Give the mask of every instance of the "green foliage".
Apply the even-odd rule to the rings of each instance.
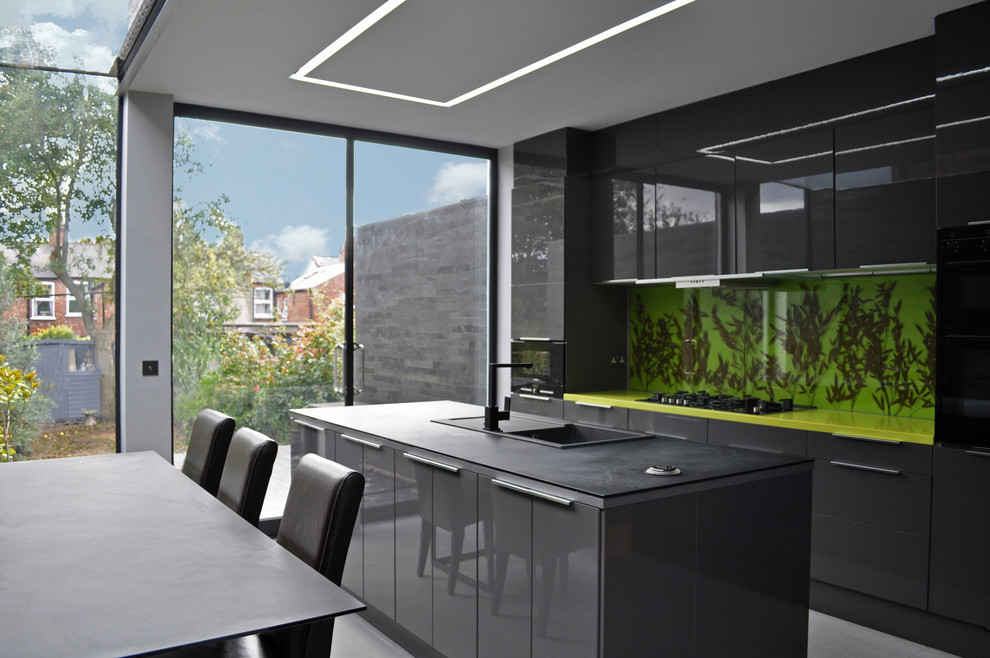
[[[634,321],[630,323],[631,334],[630,341],[630,376],[638,381],[643,389],[651,390],[656,381],[666,383],[678,380],[677,366],[683,333],[682,327],[673,313],[668,313],[656,318],[650,315],[641,295],[635,295],[633,305]]]
[[[7,367],[26,372],[33,371],[39,356],[35,343],[27,337],[26,321],[15,318],[0,319],[0,355]],[[45,395],[34,395],[19,410],[9,429],[9,442],[13,451],[14,446],[22,454],[30,449],[31,441],[38,433],[40,425],[50,420],[50,412],[54,405],[53,401]],[[17,300],[17,289],[8,268],[0,261],[0,308],[10,308]]]
[[[933,413],[935,314],[933,277],[926,274],[860,279],[853,283],[835,280],[778,282],[770,289],[720,288],[710,290],[662,288],[637,289],[630,295],[630,387],[655,391],[705,388],[735,395],[758,392],[774,398],[791,397],[800,405],[931,418]]]
[[[331,303],[315,322],[305,325],[290,339],[280,333],[264,337],[232,332],[223,333],[215,345],[216,367],[202,378],[195,396],[185,411],[185,423],[176,423],[177,441],[185,440],[194,414],[202,407],[215,408],[235,418],[239,426],[249,426],[284,443],[288,441],[290,426],[288,410],[313,403],[337,401],[341,398],[332,389],[334,346],[343,340],[343,302],[340,298]]]
[[[67,340],[78,340],[80,339],[69,326],[60,324],[48,327],[34,334],[33,338],[40,340],[46,339]]]
[[[34,372],[26,373],[16,368],[10,367],[4,363],[6,357],[0,354],[0,439],[2,439],[3,452],[0,456],[0,461],[10,462],[16,453],[13,447],[13,430],[21,420],[20,414],[27,405],[39,383]]]
[[[0,242],[16,255],[10,266],[24,293],[32,286],[31,260],[40,246],[54,240],[47,266],[76,299],[86,331],[96,345],[96,364],[101,373],[101,416],[114,417],[115,388],[112,338],[113,323],[97,323],[97,314],[103,311],[92,304],[79,279],[83,277],[94,290],[113,290],[112,262],[91,262],[74,254],[69,242],[72,227],[81,221],[102,227],[103,233],[92,241],[105,246],[113,243],[116,233],[116,207],[117,101],[106,81],[92,76],[32,69],[0,68],[0,197]],[[5,27],[0,42],[0,55],[8,62],[28,53],[34,65],[49,65],[55,54],[40,47],[27,31]]]
[[[201,381],[215,370],[217,356],[228,338],[224,326],[238,318],[238,300],[249,299],[255,282],[272,282],[278,280],[282,265],[267,255],[245,249],[242,230],[224,213],[225,196],[216,201],[189,209],[177,201],[173,210],[173,295],[172,299],[173,379],[177,431],[183,429],[199,411],[195,407]]]

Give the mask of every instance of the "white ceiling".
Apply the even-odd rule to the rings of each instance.
[[[291,80],[289,76],[385,1],[377,0],[168,0],[123,81],[124,89],[172,94],[175,101],[494,147],[499,147],[564,126],[596,129],[932,35],[934,15],[970,4],[974,0],[700,0],[454,107],[438,107]],[[444,102],[653,8],[664,0],[408,0],[313,72],[313,77]]]

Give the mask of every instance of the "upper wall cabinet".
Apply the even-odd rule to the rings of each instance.
[[[652,234],[655,221],[655,168],[651,167],[612,175],[599,176],[591,182],[591,196],[592,231],[595,235],[592,241],[592,259],[593,277],[595,281],[611,281],[650,278],[655,277],[656,257],[653,247],[647,249],[644,244],[645,232]]]
[[[710,275],[726,272],[729,247],[728,230],[734,215],[733,193],[734,169],[732,159],[721,155],[706,155],[699,157],[658,166],[656,172],[655,205],[653,230],[645,232],[644,251],[655,253],[656,277],[660,278],[677,276]]]
[[[935,263],[935,167],[934,102],[929,99],[918,103],[914,110],[840,126],[835,129],[835,267],[850,268],[881,264]]]
[[[990,22],[990,3],[983,2],[937,16],[935,23],[936,32],[937,184],[937,217],[939,226],[957,226],[990,220],[990,41],[986,34],[986,27]]]
[[[736,151],[737,270],[741,272],[752,272],[799,269],[834,269],[834,214],[833,135],[831,129],[766,140],[741,146]]]

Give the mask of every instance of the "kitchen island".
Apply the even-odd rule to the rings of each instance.
[[[399,629],[446,656],[802,655],[806,651],[811,513],[812,460],[659,436],[561,449],[433,421],[482,416],[482,407],[450,402],[423,402],[371,406],[301,409],[290,412],[300,428],[292,452],[314,451],[363,471],[369,482],[342,584]],[[650,475],[647,468],[667,464],[680,471],[673,475]]]

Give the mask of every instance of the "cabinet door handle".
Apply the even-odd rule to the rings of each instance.
[[[679,422],[686,421],[699,423],[703,423],[707,422],[707,418],[700,418],[689,416],[669,414],[663,414],[664,417],[671,420]]]
[[[344,439],[349,441],[355,443],[375,449],[381,449],[383,445],[374,443],[373,442],[358,438],[345,434],[339,435]]]
[[[865,437],[853,435],[834,433],[830,435],[837,438],[849,439],[861,441],[895,445],[899,445],[903,443],[902,441],[889,439],[884,439],[869,437]]]
[[[919,267],[927,265],[929,264],[924,261],[920,262],[885,263],[868,265],[860,265],[859,269],[893,269],[913,267]]]
[[[798,273],[805,273],[810,270],[807,268],[794,268],[790,269],[782,269],[766,271],[762,271],[758,272],[758,274],[766,276],[780,275]]]
[[[492,483],[497,486],[552,502],[565,506],[570,506],[573,501],[565,498],[520,485],[509,482],[493,479]]]
[[[317,426],[298,420],[294,419],[293,422],[297,423],[296,424],[306,428],[311,429],[315,431],[323,431],[325,428]]]
[[[595,403],[576,401],[575,404],[579,406],[604,409],[611,409],[613,406],[609,405]]]
[[[520,337],[516,340],[522,341],[535,342],[551,342],[552,339],[548,337]]]
[[[990,458],[990,453],[986,452],[979,451],[973,450],[965,450],[965,454],[986,458]]]
[[[548,402],[552,401],[550,397],[534,395],[530,394],[520,393],[519,392],[518,397],[527,399],[532,400]]]
[[[882,468],[837,461],[829,461],[832,465],[850,469],[881,473],[891,475],[900,475],[902,471],[891,469]]]
[[[447,464],[416,455],[407,453],[403,453],[403,456],[410,460],[454,473],[458,473],[460,468]]]

